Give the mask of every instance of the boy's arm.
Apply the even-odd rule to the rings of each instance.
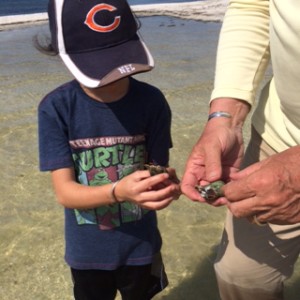
[[[89,209],[97,207],[104,205],[109,205],[114,203],[114,199],[112,198],[111,191],[112,185],[110,184],[105,185],[101,186],[88,186],[80,184],[75,180],[75,175],[74,170],[71,166],[70,168],[64,168],[55,170],[51,172],[52,181],[57,198],[58,202],[62,205],[69,208],[84,209]]]
[[[75,179],[74,168],[63,168],[51,171],[52,180],[55,192],[59,203],[65,207],[76,209],[89,209],[101,206],[113,204],[117,202],[128,201],[132,202],[146,209],[155,210],[161,209],[169,205],[171,201],[178,198],[180,194],[179,185],[174,183],[169,183],[169,179],[169,175],[165,173],[154,176],[150,175],[149,171],[137,171],[121,179],[114,189],[114,193],[112,195],[113,183],[100,186],[88,186],[77,183]],[[166,186],[158,190],[154,187],[164,182],[168,182]]]

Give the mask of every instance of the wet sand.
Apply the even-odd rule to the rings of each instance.
[[[46,93],[71,78],[69,74],[58,58],[44,56],[33,48],[31,39],[34,34],[47,32],[47,25],[32,25],[1,31],[0,36],[1,45],[0,52],[1,58],[0,79],[0,167],[2,171],[0,186],[2,195],[0,205],[0,280],[1,284],[0,299],[5,300],[72,300],[72,286],[68,268],[64,261],[63,209],[56,203],[50,182],[49,174],[39,172],[38,165],[36,108],[39,102]],[[161,16],[157,17],[141,18],[142,24],[141,32],[156,60],[156,67],[152,72],[135,76],[138,79],[147,81],[161,88],[169,101],[173,114],[172,132],[174,147],[171,152],[171,165],[176,168],[180,177],[183,173],[185,162],[207,119],[208,101],[212,88],[217,40],[221,24],[217,22],[205,22]],[[164,241],[163,254],[170,283],[169,287],[154,299],[183,300],[219,300],[213,268],[213,262],[222,230],[225,208],[213,208],[207,205],[194,203],[183,196],[164,210],[158,212],[159,224]],[[292,300],[300,299],[300,268],[297,264],[295,277],[288,282],[287,299]],[[246,141],[249,134],[247,129],[245,133]]]

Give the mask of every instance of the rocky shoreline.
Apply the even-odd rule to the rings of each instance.
[[[208,1],[201,1],[193,2],[161,4],[157,4],[141,5],[132,6],[133,11],[139,16],[155,16],[160,15],[176,17],[184,19],[189,19],[203,21],[222,21],[227,5],[227,0],[210,0]]]

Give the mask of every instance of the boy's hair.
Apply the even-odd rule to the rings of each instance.
[[[154,67],[154,62],[150,52],[138,34],[138,25],[126,0],[92,0],[86,1],[64,0],[49,0],[48,10],[49,22],[51,34],[51,45],[53,52],[59,54],[67,67],[77,80],[85,86],[92,88],[103,86],[120,79],[134,74],[149,71]]]

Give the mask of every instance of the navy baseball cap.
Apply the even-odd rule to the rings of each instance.
[[[106,85],[127,76],[143,72],[150,71],[154,66],[154,61],[150,52],[138,33],[138,27],[127,0],[49,0],[48,13],[52,42],[52,46],[58,53],[67,67],[76,79],[86,87],[94,88]]]

